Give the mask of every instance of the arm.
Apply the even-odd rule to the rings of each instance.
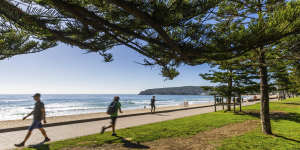
[[[119,104],[119,112],[122,113],[123,113],[121,109],[121,104]]]
[[[44,123],[47,123],[46,118],[46,113],[44,108],[41,109],[42,113],[42,120],[44,120]]]
[[[33,110],[32,112],[28,114],[28,115],[23,118],[24,121],[26,119],[33,114]]]

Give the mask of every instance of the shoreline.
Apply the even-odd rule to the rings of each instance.
[[[76,114],[57,116],[53,116],[47,117],[47,124],[53,124],[57,123],[74,121],[81,120],[87,120],[92,119],[109,117],[110,116],[105,113],[107,112],[99,112],[95,113],[90,113]],[[28,126],[32,123],[32,117],[28,118],[30,119],[22,120],[22,118],[15,120],[0,120],[0,129],[15,128],[21,127]],[[215,101],[208,101],[210,102],[205,102],[198,104],[189,104],[189,106],[184,108],[183,104],[172,106],[161,106],[156,108],[157,111],[176,110],[176,109],[189,108],[202,106],[213,105]],[[123,113],[119,113],[119,116],[137,114],[145,113],[150,112],[150,108],[147,104],[147,108],[141,108],[127,109],[123,109]],[[246,102],[245,100],[244,104],[248,103],[252,103],[256,101],[250,101]],[[271,99],[276,97],[270,96],[270,100]]]
[[[64,122],[80,120],[84,120],[98,118],[103,118],[108,117],[110,116],[105,113],[107,112],[100,112],[98,113],[93,113],[79,114],[71,115],[55,116],[47,117],[47,124],[57,123]],[[6,120],[0,121],[0,129],[15,128],[19,127],[28,126],[32,123],[32,118],[24,120],[21,120],[21,118],[17,120]],[[182,105],[172,106],[164,106],[158,107],[157,106],[156,111],[160,111],[175,110],[185,108],[190,108],[202,106],[212,105],[213,104],[213,100],[212,102],[206,102],[199,104],[191,104],[187,107],[184,107],[182,103]],[[119,113],[119,116],[127,115],[138,114],[143,113],[150,112],[150,108],[148,107],[144,109],[133,109],[123,110],[123,113]]]

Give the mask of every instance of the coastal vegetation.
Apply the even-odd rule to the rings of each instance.
[[[6,22],[1,24],[1,28],[8,26],[15,34],[25,33],[28,38],[22,43],[28,43],[27,40],[35,41],[28,48],[14,49],[15,44],[0,50],[1,57],[6,58],[15,55],[41,51],[60,42],[75,46],[90,52],[95,52],[103,56],[106,62],[112,61],[113,57],[109,50],[116,46],[124,45],[146,57],[142,64],[149,66],[157,65],[161,67],[161,74],[171,80],[180,74],[176,68],[183,64],[190,65],[199,65],[205,63],[222,65],[236,59],[240,67],[247,66],[255,71],[259,81],[261,97],[260,117],[262,122],[262,132],[266,134],[272,134],[269,107],[269,94],[273,80],[279,90],[288,91],[294,95],[299,92],[299,63],[300,58],[299,45],[300,23],[300,4],[298,0],[287,1],[281,0],[277,1],[261,0],[207,0],[189,1],[185,0],[155,1],[126,1],[112,0],[90,1],[76,0],[72,1],[56,0],[0,0],[0,20]],[[238,89],[234,87],[244,87],[244,85],[236,86],[232,84],[236,79],[232,72],[234,68],[222,68],[229,72],[226,81],[226,96],[229,102],[234,93],[244,93],[244,88]],[[285,61],[289,61],[284,71],[275,68]],[[274,78],[270,78],[271,68],[275,69]],[[47,43],[37,50],[38,42]],[[288,81],[284,76],[284,72],[289,74]],[[286,82],[289,86],[283,86]],[[225,80],[219,82],[225,83]]]
[[[139,95],[209,95],[209,91],[203,89],[207,87],[197,86],[185,86],[183,87],[172,87],[162,88],[148,89],[140,92]]]
[[[169,143],[173,148],[180,145],[189,146],[195,145],[201,147],[210,146],[217,149],[282,149],[300,149],[300,124],[299,120],[300,112],[300,98],[293,98],[277,102],[270,102],[271,122],[274,127],[273,130],[273,135],[266,135],[260,132],[259,127],[260,126],[259,115],[260,104],[251,105],[243,108],[243,112],[236,113],[230,112],[224,113],[220,111],[216,112],[187,117],[179,119],[145,125],[118,130],[119,137],[114,137],[110,136],[111,132],[108,132],[103,135],[98,134],[80,137],[62,141],[55,142],[37,147],[35,149],[45,150],[49,149],[53,150],[58,149],[68,149],[72,150],[83,149],[95,149],[99,148],[103,149],[108,148],[106,149],[135,148],[148,148],[156,145],[165,146]],[[195,143],[184,144],[186,141]],[[221,129],[222,133],[217,132]],[[25,148],[26,150],[30,150],[30,148]]]
[[[237,97],[242,100],[242,94],[259,93],[259,85],[257,81],[259,77],[258,78],[257,72],[254,68],[248,65],[247,63],[241,64],[241,59],[234,59],[234,60],[219,62],[214,62],[210,63],[211,70],[207,73],[200,74],[200,75],[203,79],[208,80],[213,83],[218,83],[218,85],[213,87],[206,87],[206,90],[208,90],[212,91],[211,95],[215,95],[225,97],[227,101],[227,111],[231,111],[231,103],[232,97]]]

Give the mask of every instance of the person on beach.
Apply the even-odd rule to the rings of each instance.
[[[151,107],[151,112],[155,112],[156,107],[155,104],[155,100],[156,102],[155,97],[154,95],[151,100],[151,105],[150,103]]]
[[[109,106],[107,112],[107,114],[109,114],[111,118],[111,124],[108,126],[107,127],[103,126],[101,132],[102,135],[104,133],[106,129],[111,128],[112,128],[112,136],[117,136],[116,132],[115,131],[116,123],[118,115],[118,112],[123,113],[121,109],[121,103],[119,101],[119,96],[115,96],[113,101]]]
[[[24,140],[24,141],[19,144],[15,144],[16,147],[23,147],[31,135],[32,131],[35,129],[39,129],[44,137],[45,138],[43,142],[44,143],[50,141],[50,140],[47,135],[45,130],[43,128],[41,121],[43,120],[45,124],[47,123],[46,118],[44,103],[40,101],[41,94],[37,93],[32,98],[36,101],[35,106],[33,111],[23,118],[23,120],[27,119],[29,116],[33,115],[33,121],[31,125],[28,130],[28,132]]]

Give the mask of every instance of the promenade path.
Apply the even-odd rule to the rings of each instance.
[[[153,114],[145,113],[150,110],[124,111],[125,112],[119,116],[124,116],[117,120],[117,129],[125,128],[152,123],[158,122],[180,118],[194,115],[206,113],[214,111],[214,107],[195,108],[193,109],[179,110],[187,107],[178,106],[176,111],[167,111],[173,107],[165,108],[159,108],[158,111],[164,111],[157,113]],[[56,121],[53,119],[48,119],[48,124],[50,127],[45,128],[48,134],[52,141],[56,141],[78,137],[92,134],[99,133],[102,126],[104,125],[108,125],[110,121],[109,119],[100,120],[78,123],[72,123],[64,125],[51,126],[51,124],[63,120],[63,117],[62,117]],[[22,141],[28,130],[18,129],[18,131],[14,131],[8,132],[4,131],[0,132],[0,150],[13,149],[15,143],[18,143]],[[34,130],[32,136],[26,144],[27,145],[40,143],[43,139],[43,138],[39,130]],[[95,117],[95,113],[90,115],[84,115],[80,118],[87,119],[91,119],[87,116]],[[4,125],[14,127],[13,122],[2,124]],[[248,105],[253,104],[258,102],[247,102],[242,105]],[[143,113],[143,115],[133,115],[137,113],[139,114]],[[218,106],[218,111],[223,107]],[[187,108],[195,107],[194,105]],[[0,126],[0,131],[3,130]],[[31,121],[27,121],[28,124]],[[212,105],[212,103],[209,104]]]

